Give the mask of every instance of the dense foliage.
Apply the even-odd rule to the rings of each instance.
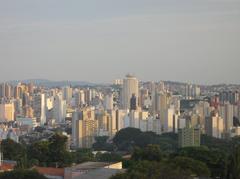
[[[96,156],[96,161],[103,162],[118,162],[122,161],[122,159],[121,155],[120,155],[116,153],[97,153]]]
[[[192,147],[180,149],[177,153],[175,153],[176,156],[187,157],[200,161],[206,164],[211,171],[212,176],[214,177],[218,177],[223,178],[226,176],[227,168],[227,157],[226,153],[216,148],[217,149],[209,149],[209,148],[205,146],[203,147]]]
[[[114,151],[114,147],[115,148],[113,144],[107,142],[107,140],[110,138],[107,136],[101,136],[99,137],[95,137],[95,142],[92,147],[95,151]]]
[[[17,168],[30,168],[30,167],[35,165],[47,167],[47,166],[58,167],[63,167],[71,165],[73,161],[72,155],[69,151],[68,153],[66,146],[67,142],[67,137],[64,136],[59,134],[55,134],[48,140],[50,141],[39,141],[27,146],[23,145],[24,144],[17,143],[9,139],[5,140],[3,140],[1,145],[3,153],[4,159],[17,161]]]
[[[25,145],[17,143],[12,140],[8,139],[2,141],[2,145],[1,145],[5,161],[6,160],[10,160],[17,161],[17,168],[25,169],[33,166],[50,167],[60,167],[58,168],[70,166],[75,163],[77,164],[89,161],[111,162],[120,161],[122,160],[122,156],[113,152],[107,153],[98,153],[94,156],[91,149],[79,149],[75,151],[69,152],[67,149],[67,137],[63,135],[57,133],[51,137],[48,141],[37,141],[29,145]]]
[[[206,164],[200,161],[195,160],[191,158],[185,157],[163,158],[162,153],[158,145],[150,145],[142,149],[138,148],[133,152],[131,160],[132,162],[128,169],[126,173],[116,175],[111,179],[125,179],[123,178],[132,179],[137,178],[146,179],[156,179],[169,178],[173,179],[184,178],[190,178],[193,176],[210,177],[210,172]]]
[[[177,141],[177,135],[172,133],[168,133],[160,135],[158,135],[152,132],[142,132],[138,129],[134,128],[127,128],[122,130],[117,133],[113,140],[114,144],[117,146],[118,150],[127,151],[131,152],[132,150],[133,152],[134,147],[145,147],[150,144],[158,144],[164,152],[169,153],[176,151],[178,146]]]
[[[42,141],[36,142],[28,146],[27,154],[28,158],[32,165],[37,165],[47,167],[49,166],[54,167],[63,167],[71,165],[72,161],[72,157],[70,152],[67,151],[67,137],[63,135],[58,134],[54,134],[49,140],[50,141]]]
[[[240,145],[237,145],[234,149],[234,150],[230,157],[230,163],[228,169],[228,178],[231,179],[236,179],[240,178]]]
[[[0,173],[0,179],[47,179],[46,177],[33,170],[15,170],[13,171],[12,171]]]
[[[117,147],[118,150],[127,151],[132,154],[131,160],[124,160],[124,166],[128,169],[126,173],[117,175],[113,177],[114,179],[123,178],[137,178],[143,176],[139,178],[165,178],[169,174],[168,178],[191,178],[194,176],[199,176],[206,177],[210,176],[213,178],[221,178],[240,179],[240,138],[236,137],[230,140],[225,140],[213,138],[202,134],[201,147],[191,147],[179,149],[177,143],[177,134],[170,133],[159,135],[149,132],[141,132],[140,130],[132,128],[126,128],[117,133],[113,141]],[[150,170],[153,175],[147,175]],[[145,169],[138,166],[145,166]],[[149,166],[145,165],[147,161]]]
[[[167,178],[173,179],[178,178],[192,178],[195,176],[229,179],[240,179],[240,138],[236,137],[230,140],[224,140],[213,138],[202,134],[201,147],[191,147],[179,149],[177,143],[177,135],[172,133],[157,135],[151,132],[142,132],[138,129],[130,128],[126,128],[118,132],[115,137],[111,140],[107,137],[97,137],[96,142],[93,146],[96,150],[100,151],[104,150],[109,152],[103,153],[99,152],[94,156],[91,149],[81,149],[70,152],[67,149],[67,139],[65,136],[58,134],[53,135],[48,141],[36,141],[29,145],[24,145],[13,141],[9,139],[2,141],[2,149],[5,159],[17,161],[17,169],[23,169],[30,168],[35,165],[46,167],[64,167],[69,166],[75,163],[80,163],[88,161],[113,162],[123,161],[123,166],[127,169],[126,173],[115,175],[113,179],[124,178],[138,178],[142,179]],[[131,160],[122,159],[122,153],[127,154],[131,154]]]

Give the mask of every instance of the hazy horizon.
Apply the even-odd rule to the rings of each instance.
[[[74,81],[85,81],[95,83],[110,83],[115,79],[123,78],[128,73],[132,73],[139,79],[143,81],[171,81],[188,82],[200,84],[240,84],[239,72],[240,60],[240,1],[236,0],[135,0],[128,1],[94,0],[89,1],[75,0],[71,1],[57,0],[20,0],[14,0],[8,1],[0,0],[0,81],[35,79],[45,79],[57,81],[67,80]]]

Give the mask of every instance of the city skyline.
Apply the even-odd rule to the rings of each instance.
[[[135,74],[141,81],[154,81],[165,80],[205,84],[217,84],[221,83],[232,84],[240,84],[240,80],[237,73],[240,62],[239,57],[240,27],[239,16],[240,2],[235,0],[210,0],[196,1],[184,0],[180,2],[175,0],[169,1],[149,1],[141,0],[114,2],[107,0],[99,2],[95,0],[91,2],[77,1],[67,2],[54,0],[50,1],[31,1],[27,0],[15,1],[1,1],[0,12],[0,52],[1,56],[0,63],[1,68],[0,75],[0,81],[32,79],[47,79],[56,81],[67,80],[79,80],[97,83],[110,83],[116,78],[120,78],[129,72]]]
[[[104,179],[132,179],[137,178],[146,179],[185,178],[189,179],[204,178],[240,179],[240,80],[239,76],[240,58],[240,0],[92,0],[88,1],[80,0],[0,0],[0,179],[53,179],[87,179],[91,178]]]

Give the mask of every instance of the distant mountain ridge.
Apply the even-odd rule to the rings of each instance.
[[[77,81],[67,80],[57,81],[45,79],[27,79],[25,80],[16,80],[6,81],[6,83],[9,83],[13,85],[17,85],[19,82],[26,83],[31,83],[31,82],[38,86],[54,87],[73,86],[87,86],[91,87],[96,86],[108,86],[112,84],[106,83],[94,83],[86,81]],[[231,86],[240,87],[240,84],[216,84],[208,85],[196,84],[202,87],[218,87]],[[185,85],[189,83],[184,82],[170,81],[168,80],[166,81],[162,81],[167,85]],[[142,81],[142,83],[147,83],[143,81]]]
[[[71,80],[56,81],[44,79],[28,79],[26,80],[16,80],[6,82],[9,83],[13,85],[16,85],[21,82],[24,83],[33,83],[38,86],[55,87],[72,86],[95,86],[99,84],[83,81],[69,81]]]

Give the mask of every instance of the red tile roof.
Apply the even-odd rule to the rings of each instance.
[[[39,173],[43,175],[56,176],[60,176],[64,177],[64,168],[58,168],[42,167],[33,167],[33,169],[36,169]]]
[[[0,167],[1,172],[2,171],[6,171],[13,170],[15,166],[15,164],[3,163]]]

